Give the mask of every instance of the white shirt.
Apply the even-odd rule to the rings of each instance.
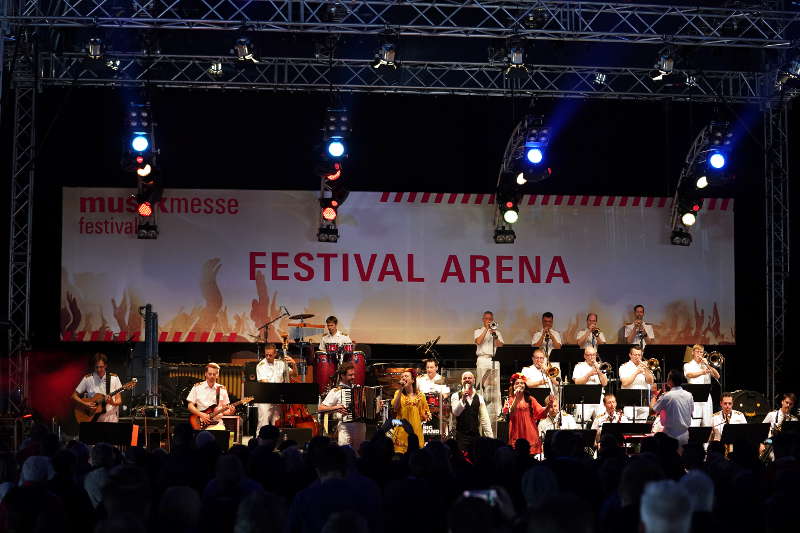
[[[256,377],[258,381],[265,381],[269,383],[283,383],[287,368],[286,363],[282,360],[274,359],[273,363],[269,363],[265,357],[256,365]]]
[[[432,380],[425,374],[417,378],[417,387],[420,393],[424,394],[431,393],[436,393],[449,394],[450,390],[448,386],[444,384],[444,378],[437,373]]]
[[[663,432],[671,437],[675,438],[682,444],[688,443],[688,428],[691,424],[693,410],[694,404],[692,394],[684,390],[680,387],[673,387],[670,391],[664,394],[658,399],[653,407],[653,411],[660,416],[660,420]]]
[[[582,378],[591,372],[594,368],[584,361],[577,363],[573,369],[573,373],[572,377],[574,382],[576,378]],[[598,375],[592,375],[585,384],[590,385],[600,385],[601,383],[600,379]]]
[[[461,397],[459,392],[453,393],[451,397],[451,412],[454,417],[458,417],[465,409],[465,404],[470,406],[477,396],[479,403],[479,420],[480,434],[490,438],[494,438],[492,427],[489,418],[488,411],[482,396],[473,390],[472,396],[465,396]]]
[[[580,348],[584,349],[588,347],[596,347],[598,344],[607,342],[603,332],[601,331],[596,339],[594,344],[592,343],[593,337],[591,334],[589,335],[584,343],[580,345]],[[578,330],[577,334],[576,339],[579,339],[586,335],[589,330],[588,329]]]
[[[326,344],[333,343],[340,345],[344,344],[353,343],[349,336],[346,335],[337,330],[337,331],[334,335],[326,334],[322,336],[319,346],[319,351],[326,351]]]
[[[494,356],[497,348],[495,345],[491,332],[487,332],[482,343],[476,345],[476,354],[479,358],[482,357],[490,358]],[[476,341],[483,333],[486,328],[482,327],[475,330],[473,334],[473,340]],[[498,330],[494,330],[497,335],[497,340],[504,342],[501,332]]]
[[[712,415],[712,433],[711,440],[720,441],[724,429],[725,423],[722,411],[718,411]],[[742,412],[733,409],[728,423],[733,424],[746,424],[747,420],[745,416]]]
[[[546,355],[549,355],[553,348],[552,340],[556,341],[560,344],[562,344],[560,333],[554,329],[550,329],[551,342],[547,346]],[[539,342],[542,337],[543,333],[542,331],[538,331],[534,333],[531,342],[532,346]],[[543,342],[541,346],[545,350],[545,345]]]
[[[683,365],[684,375],[690,373],[695,373],[704,371],[706,369],[700,364],[693,359]],[[688,383],[693,384],[711,384],[711,377],[708,373],[691,378],[687,378]]]
[[[560,429],[566,430],[579,429],[578,425],[573,416],[562,411],[561,416],[561,424]],[[539,421],[538,430],[541,436],[548,431],[556,429],[555,426],[555,420],[549,416]]]
[[[540,381],[545,380],[546,377],[544,373],[533,365],[522,368],[521,374],[526,377],[526,383],[532,383]],[[546,382],[542,384],[533,388],[548,388],[549,386]],[[552,364],[552,366],[556,366],[556,364]]]
[[[767,414],[762,423],[770,423],[770,431],[769,436],[772,437],[776,426],[781,424],[784,421],[796,421],[799,419],[795,416],[790,414],[786,415],[785,416],[781,410],[777,410],[771,412]]]
[[[630,378],[636,372],[638,367],[630,360],[619,367],[618,373],[620,380]],[[646,381],[645,373],[639,373],[636,377],[631,385],[627,386],[622,385],[622,389],[649,389],[650,385]]]
[[[96,394],[106,395],[106,379],[105,374],[102,378],[95,372],[84,376],[75,389],[79,396],[93,396]],[[113,406],[107,403],[105,404],[105,412],[98,417],[96,421],[103,422],[118,422],[118,416],[119,406]],[[122,387],[120,379],[116,374],[110,373],[110,387],[108,392],[113,392]]]
[[[643,328],[647,336],[640,342],[643,348],[647,343],[648,338],[652,339],[651,343],[655,341],[654,331],[652,325],[645,322],[643,322]],[[634,328],[634,324],[632,323],[630,324],[625,324],[624,331],[625,343],[627,340]],[[639,344],[639,340],[640,339],[636,338],[633,340],[633,344]]]
[[[607,411],[606,411],[599,415],[595,418],[592,423],[591,429],[598,430],[604,423],[628,423],[631,421],[620,411],[617,412],[610,416]]]
[[[209,386],[207,381],[203,381],[194,385],[187,396],[186,401],[194,403],[201,412],[213,405],[217,404],[217,389],[219,389],[219,405],[226,405],[230,403],[227,391],[224,385],[217,383],[212,387]]]

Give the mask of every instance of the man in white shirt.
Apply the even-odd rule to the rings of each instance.
[[[118,415],[119,407],[122,403],[121,395],[118,393],[112,396],[108,395],[122,387],[119,377],[115,374],[107,372],[108,357],[103,353],[96,353],[93,357],[94,372],[83,377],[72,394],[72,399],[86,407],[87,410],[96,408],[95,401],[88,399],[99,393],[106,397],[104,402],[105,408],[95,421],[99,422],[118,422]]]
[[[596,347],[607,342],[603,332],[597,327],[597,313],[588,313],[586,320],[586,329],[579,330],[577,333],[577,343],[580,348],[584,349],[588,347]]]
[[[544,439],[544,434],[548,431],[559,429],[567,430],[580,429],[573,416],[561,410],[559,405],[558,398],[554,396],[552,402],[551,407],[546,418],[539,421],[538,430],[542,439]]]
[[[276,348],[274,344],[268,343],[265,347],[265,356],[256,366],[256,378],[259,382],[270,383],[282,383],[289,382],[292,374],[296,374],[296,368],[295,361],[287,354],[284,360],[276,359]],[[275,423],[281,414],[281,404],[274,404],[260,403],[256,405],[258,409],[258,428],[268,425],[276,425]]]
[[[533,351],[532,360],[533,365],[522,368],[521,374],[526,377],[526,386],[530,388],[549,388],[548,378],[544,372],[546,368],[546,358],[543,350],[538,348]]]
[[[617,404],[615,396],[609,393],[603,396],[604,412],[594,418],[591,429],[596,430],[597,434],[596,440],[599,441],[602,425],[606,423],[629,423],[630,421],[624,414],[623,412],[617,410]]]
[[[462,390],[451,395],[451,411],[456,423],[455,431],[456,439],[461,450],[470,454],[475,443],[480,436],[494,438],[492,427],[484,400],[475,390],[475,377],[470,371],[462,373]]]
[[[608,379],[606,375],[600,371],[596,360],[597,354],[597,349],[590,347],[584,348],[584,361],[574,365],[572,377],[574,383],[580,385],[602,385],[603,388],[608,385]],[[581,425],[589,421],[597,414],[602,414],[604,409],[601,403],[585,403],[576,405],[576,417]],[[602,393],[597,400],[601,401],[602,397]]]
[[[425,362],[425,374],[417,378],[417,388],[419,392],[423,394],[434,393],[449,394],[449,387],[445,384],[445,380],[438,372],[438,362],[434,359],[427,359]]]
[[[722,433],[726,424],[746,424],[747,420],[745,416],[742,412],[732,409],[733,403],[733,398],[731,393],[727,392],[722,392],[720,400],[720,404],[721,410],[712,415],[712,431],[711,440],[717,441],[721,440]]]
[[[792,415],[792,410],[796,403],[796,397],[794,393],[784,393],[782,399],[780,409],[768,413],[762,423],[770,423],[770,430],[769,437],[771,438],[775,432],[775,428],[780,426],[784,422],[797,421],[799,417]]]
[[[222,407],[230,403],[228,393],[224,385],[217,383],[219,375],[220,368],[218,364],[211,362],[206,367],[205,380],[194,385],[187,396],[188,408],[192,415],[197,415],[206,426],[206,430],[224,430],[225,428],[220,417],[216,422],[212,421],[211,417],[203,411],[212,406]],[[219,412],[217,416],[219,417],[226,414],[233,414],[234,409],[230,408]]]
[[[705,351],[703,345],[695,344],[692,349],[692,360],[684,364],[683,370],[689,384],[710,384],[712,376],[718,380],[720,377],[718,371],[704,362],[704,357]],[[707,426],[711,425],[711,421],[713,409],[710,391],[706,402],[696,402],[693,415],[692,426]]]
[[[546,312],[542,314],[542,329],[534,333],[531,343],[532,347],[542,348],[548,357],[553,349],[560,349],[562,344],[560,333],[553,329],[554,317],[551,312]]]
[[[685,379],[682,370],[673,369],[669,373],[667,380],[667,385],[671,390],[662,394],[658,393],[651,395],[651,407],[660,419],[660,426],[667,435],[678,440],[679,444],[683,446],[687,444],[689,436],[688,429],[691,424],[691,420],[694,404],[692,394],[682,389]]]
[[[492,311],[485,311],[482,316],[482,327],[474,331],[473,338],[476,345],[476,373],[477,385],[482,392],[482,396],[488,407],[492,404],[495,414],[499,413],[500,405],[500,391],[494,387],[495,383],[499,378],[499,363],[492,360],[496,350],[504,345],[502,334],[497,328],[490,327],[494,322],[494,317]]]
[[[339,446],[350,445],[358,454],[361,444],[366,439],[366,425],[362,422],[352,422],[342,421],[342,418],[350,414],[347,408],[343,405],[342,392],[343,388],[352,388],[355,377],[355,368],[352,362],[344,362],[339,369],[339,385],[331,389],[323,401],[319,405],[317,410],[321,413],[332,413],[338,422],[336,428],[337,442]]]
[[[634,321],[630,324],[625,324],[624,331],[625,342],[629,344],[638,344],[643,351],[647,344],[654,343],[655,339],[654,331],[652,325],[644,321],[644,305],[636,305],[634,308]]]
[[[322,336],[318,349],[321,351],[326,351],[326,344],[337,344],[340,346],[343,344],[348,344],[352,343],[350,337],[338,331],[338,319],[334,316],[329,316],[326,320],[326,326],[328,333]]]
[[[632,346],[629,351],[629,361],[620,366],[618,373],[620,380],[623,389],[650,390],[651,387],[655,380],[652,373],[642,361],[643,353],[641,349],[637,346]],[[638,407],[626,406],[624,410],[626,416],[636,422],[645,422],[649,415],[649,401],[646,401],[647,405]]]

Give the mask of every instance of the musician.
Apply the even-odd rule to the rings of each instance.
[[[601,385],[605,388],[608,384],[608,379],[606,375],[599,370],[597,359],[597,349],[590,347],[584,348],[584,361],[575,365],[572,376],[574,384],[583,385]],[[599,403],[593,404],[584,403],[576,405],[576,416],[582,424],[590,420],[596,415],[602,414],[604,410],[603,405]],[[602,399],[601,395],[598,399]]]
[[[711,440],[717,441],[721,440],[722,433],[726,424],[746,424],[747,420],[745,416],[742,412],[732,409],[733,403],[733,398],[731,393],[727,392],[722,392],[720,400],[720,404],[721,410],[712,415],[712,431]]]
[[[685,379],[682,370],[674,369],[669,372],[666,385],[661,391],[657,390],[651,396],[650,404],[652,409],[660,417],[660,426],[667,435],[678,440],[681,446],[687,445],[689,436],[688,429],[690,425],[694,404],[691,393],[682,389]]]
[[[567,430],[580,429],[574,417],[566,412],[560,409],[559,401],[557,397],[553,397],[552,402],[546,417],[539,422],[538,429],[540,437],[548,431],[560,429]]]
[[[775,433],[776,427],[780,427],[783,422],[794,421],[799,421],[798,417],[792,414],[792,410],[796,404],[796,397],[794,393],[785,393],[783,395],[780,408],[767,414],[762,423],[770,423],[770,430],[769,437],[771,438]]]
[[[434,359],[425,359],[425,374],[424,374],[416,379],[417,387],[421,394],[436,393],[449,394],[450,390],[448,386],[445,384],[445,380],[438,372],[438,362]]]
[[[546,369],[546,358],[543,350],[538,348],[533,351],[532,360],[533,365],[522,368],[521,374],[526,377],[526,386],[530,388],[545,388],[549,387],[548,381],[548,377],[545,373]]]
[[[622,411],[617,410],[617,404],[616,397],[612,394],[608,393],[604,395],[603,400],[604,412],[595,417],[592,423],[591,429],[596,430],[598,441],[601,430],[601,426],[606,423],[629,423],[630,421]]]
[[[649,390],[655,381],[654,375],[643,361],[643,352],[636,344],[629,349],[629,361],[620,366],[618,373],[620,380],[623,389]],[[624,409],[625,415],[635,421],[646,421],[649,415],[649,406],[626,406]]]
[[[545,407],[541,406],[528,390],[525,383],[526,379],[522,374],[516,373],[511,376],[507,399],[501,412],[508,417],[509,425],[508,443],[512,446],[519,439],[526,439],[530,444],[530,455],[542,453],[542,446],[538,429],[538,421],[546,417],[551,408],[553,396],[549,396]]]
[[[353,342],[350,337],[338,331],[338,319],[334,316],[329,316],[326,320],[326,326],[328,333],[322,336],[318,349],[321,351],[326,351],[326,344],[334,343],[340,345],[345,344],[349,344]]]
[[[482,327],[474,331],[473,338],[476,345],[476,374],[478,388],[482,391],[485,404],[492,405],[495,411],[493,414],[496,415],[500,403],[499,390],[492,385],[494,381],[493,358],[498,348],[504,345],[502,334],[498,329],[490,327],[494,321],[494,317],[492,311],[485,311],[482,316]]]
[[[586,320],[586,329],[580,330],[577,333],[577,344],[583,349],[590,347],[596,347],[607,342],[603,332],[599,330],[597,323],[598,319],[596,313],[588,313]]]
[[[407,370],[400,375],[400,388],[395,392],[392,402],[392,407],[395,418],[408,420],[419,441],[420,448],[424,445],[422,423],[431,420],[431,415],[425,395],[418,391],[413,370]],[[408,449],[408,435],[403,427],[395,427],[392,438],[395,453],[404,454]]]
[[[203,412],[205,410],[214,405],[221,407],[230,404],[228,393],[224,385],[217,382],[219,377],[220,366],[215,363],[211,362],[206,365],[205,380],[194,385],[186,398],[188,405],[188,409],[193,415],[197,415],[204,424],[209,425],[205,429],[213,430],[220,429],[225,429],[221,419],[214,424],[209,415]],[[229,408],[222,411],[219,415],[229,415],[234,414],[235,408]]]
[[[451,398],[452,414],[456,421],[455,437],[460,449],[471,454],[474,444],[480,436],[494,438],[492,427],[484,400],[475,390],[475,377],[472,372],[467,371],[462,374],[462,390],[453,394]]]
[[[259,382],[270,383],[286,383],[290,382],[290,376],[297,373],[297,369],[294,359],[287,354],[285,355],[283,360],[276,359],[276,347],[272,342],[265,345],[265,356],[256,366],[256,377]],[[275,425],[281,414],[281,404],[271,404],[261,403],[256,405],[258,409],[258,427],[260,428],[266,425]]]
[[[338,368],[339,384],[330,391],[318,407],[318,413],[333,412],[335,419],[339,421],[336,428],[338,446],[350,445],[357,453],[366,436],[366,425],[362,422],[341,422],[342,416],[351,414],[343,403],[342,392],[343,388],[352,388],[355,378],[355,365],[351,362],[345,362]]]
[[[710,384],[712,376],[719,381],[720,375],[718,371],[706,363],[704,359],[705,351],[703,345],[695,344],[692,348],[692,360],[684,364],[684,373],[689,384]],[[706,402],[696,402],[693,417],[692,426],[707,426],[711,425],[711,421],[713,409],[710,391]]]
[[[644,321],[644,306],[641,304],[634,306],[634,321],[630,324],[624,326],[624,333],[625,342],[629,344],[638,344],[644,350],[646,344],[655,342],[653,326]]]
[[[553,349],[560,349],[562,344],[559,332],[553,329],[554,317],[551,312],[546,312],[542,314],[542,329],[534,333],[531,343],[532,347],[538,347],[543,349],[548,357]]]
[[[95,353],[92,359],[94,372],[85,375],[76,387],[71,397],[74,401],[82,404],[88,408],[93,409],[97,407],[94,401],[82,398],[82,395],[91,396],[101,394],[105,396],[105,411],[97,417],[97,422],[118,422],[118,415],[119,407],[122,403],[121,394],[109,395],[112,391],[122,388],[120,379],[116,374],[107,372],[108,358],[105,353]]]

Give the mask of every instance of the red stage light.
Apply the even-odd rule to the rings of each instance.
[[[506,208],[510,209],[513,208],[514,205],[512,201],[511,203],[510,201],[505,203]]]
[[[152,206],[150,202],[144,202],[138,205],[137,211],[140,216],[147,217],[151,216],[153,212]]]
[[[701,208],[702,207],[698,204],[694,204],[692,205],[692,209],[694,212],[698,212]]]
[[[144,157],[142,156],[137,156],[136,158],[136,162],[139,164],[143,163],[144,161]]]
[[[323,219],[328,221],[332,221],[336,219],[337,214],[336,210],[332,207],[326,207],[322,209],[322,217]]]
[[[338,207],[339,204],[338,201],[334,200],[331,200],[331,206],[334,207]]]
[[[330,181],[334,181],[340,178],[342,169],[341,164],[337,162],[333,164],[333,172],[329,173],[324,176],[326,180]]]

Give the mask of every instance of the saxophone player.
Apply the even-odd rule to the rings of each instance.
[[[617,404],[615,396],[610,393],[604,395],[603,400],[604,412],[595,417],[592,423],[591,429],[595,430],[597,433],[596,441],[599,441],[600,434],[602,429],[602,425],[608,423],[628,423],[630,421],[622,411],[617,410]]]
[[[580,330],[577,333],[577,344],[583,349],[590,347],[596,347],[607,342],[604,333],[597,327],[598,318],[596,313],[589,313],[586,318],[586,329]]]
[[[720,399],[720,404],[721,410],[713,414],[712,419],[712,431],[711,440],[717,441],[721,440],[721,436],[725,425],[730,424],[747,424],[746,418],[742,412],[732,409],[733,403],[732,393],[727,392],[723,392]]]
[[[770,430],[769,437],[772,438],[776,431],[776,428],[780,428],[783,422],[794,421],[799,421],[798,417],[792,414],[792,410],[796,404],[796,396],[792,393],[785,393],[782,397],[780,408],[774,411],[769,412],[764,419],[763,423],[770,423]]]
[[[626,324],[623,332],[626,344],[638,344],[643,351],[647,344],[651,344],[655,342],[655,338],[653,326],[645,322],[644,317],[644,306],[639,304],[634,307],[634,321],[630,324]]]

